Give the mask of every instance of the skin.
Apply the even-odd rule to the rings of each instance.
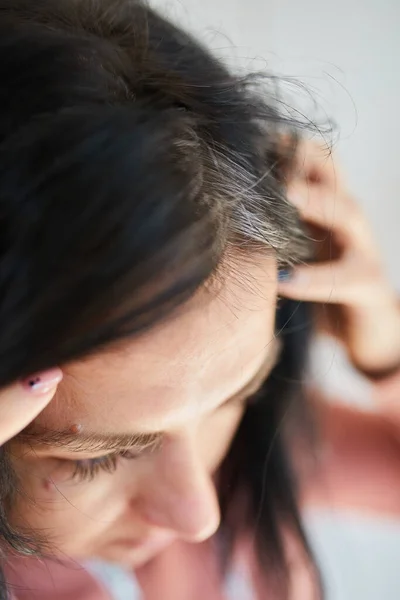
[[[277,267],[274,259],[266,257],[253,264],[243,264],[248,276],[245,284],[231,276],[217,293],[202,290],[180,312],[178,316],[124,346],[66,367],[63,379],[52,402],[35,421],[28,441],[22,439],[13,443],[14,463],[28,496],[35,499],[35,504],[21,499],[11,515],[15,523],[28,525],[38,531],[45,529],[59,552],[77,557],[96,556],[138,567],[175,539],[198,542],[207,538],[218,529],[220,517],[213,475],[225,455],[243,412],[246,398],[259,387],[270,371],[277,357],[274,323],[277,292]],[[134,446],[136,459],[119,458],[116,470],[112,474],[101,471],[90,481],[80,481],[74,475],[74,460],[86,461],[108,453],[97,446],[91,451],[75,451],[49,443],[41,444],[38,435],[48,430],[66,432],[78,443],[87,435],[136,435],[141,440],[157,435],[157,443],[139,454]]]
[[[311,142],[303,142],[299,149],[295,168],[288,191],[288,197],[297,207],[303,220],[311,227],[311,235],[315,242],[316,263],[297,267],[290,281],[280,285],[279,293],[285,296],[317,303],[316,317],[321,329],[344,344],[350,359],[356,368],[371,376],[379,376],[400,366],[400,307],[398,297],[386,274],[385,266],[371,227],[359,204],[347,186],[342,172],[329,150]]]
[[[353,366],[371,379],[373,397],[376,403],[375,411],[371,413],[347,407],[331,398],[329,404],[315,389],[310,391],[314,404],[324,450],[315,469],[303,470],[301,494],[302,503],[307,506],[332,507],[398,517],[400,504],[400,440],[399,375],[389,375],[400,368],[400,307],[398,297],[386,274],[383,261],[370,225],[354,196],[348,188],[343,174],[328,149],[306,141],[300,145],[295,169],[288,192],[289,197],[299,210],[302,218],[309,224],[315,243],[316,264],[297,267],[289,281],[279,285],[279,294],[290,297],[314,302],[316,321],[319,331],[332,337],[344,347]]]
[[[63,376],[62,371],[58,368],[40,374],[36,374],[24,381],[18,382],[0,391],[0,445],[4,444],[10,439],[21,431],[25,427],[44,409],[54,396],[58,384],[61,380]]]
[[[72,460],[98,456],[102,452],[71,453],[61,447],[35,446],[32,452],[26,443],[13,441],[14,462],[31,497],[37,501],[15,506],[14,519],[49,533],[60,552],[81,556],[100,555],[135,567],[143,564],[174,540],[200,541],[211,535],[219,523],[213,476],[230,443],[244,409],[244,399],[258,384],[258,380],[234,401],[224,405],[257,372],[268,352],[272,352],[261,377],[266,377],[279,348],[273,342],[273,324],[277,287],[275,262],[270,257],[251,266],[253,286],[241,285],[232,279],[216,298],[201,292],[177,318],[124,347],[64,368],[64,379],[47,409],[36,419],[32,433],[55,428],[77,439],[89,433],[163,433],[162,447],[133,461],[121,459],[114,474],[101,473],[91,482],[72,481]],[[397,298],[385,275],[382,261],[369,226],[329,154],[312,144],[303,143],[288,193],[304,219],[323,233],[316,245],[319,264],[297,267],[291,280],[278,286],[278,294],[317,302],[316,318],[320,328],[343,344],[356,368],[371,375],[385,374],[400,364],[400,312]],[[399,516],[400,469],[398,381],[390,378],[376,390],[377,410],[372,414],[332,404],[313,394],[325,450],[316,470],[303,468],[301,452],[296,455],[302,475],[301,500],[304,505],[327,505]],[[0,392],[0,411],[3,441],[21,429],[49,402],[56,388],[37,395],[32,404],[32,391],[18,384]],[[13,410],[18,401],[25,411]]]

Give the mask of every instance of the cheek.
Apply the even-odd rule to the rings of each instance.
[[[218,467],[226,455],[233,439],[245,410],[243,403],[240,404],[228,405],[219,409],[217,412],[207,418],[201,426],[199,430],[199,450],[201,454],[209,472],[214,472]]]
[[[25,458],[13,460],[13,465],[18,477],[22,493],[17,494],[9,512],[9,518],[13,525],[29,527],[34,531],[45,531],[49,542],[54,544],[55,549],[74,555],[86,554],[96,544],[96,540],[106,538],[113,525],[126,510],[126,494],[118,473],[111,475],[104,473],[91,482],[73,482],[68,479],[71,472],[70,468],[51,459]]]

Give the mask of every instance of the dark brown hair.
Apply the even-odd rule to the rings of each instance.
[[[222,265],[238,251],[250,258],[268,252],[276,254],[279,265],[289,265],[305,257],[306,242],[295,212],[285,197],[284,176],[289,153],[282,155],[281,135],[297,124],[281,115],[268,90],[268,77],[236,77],[194,39],[137,0],[0,0],[0,385],[5,385],[20,377],[75,359],[144,330],[179,307],[196,289],[222,274]],[[293,391],[278,369],[270,380],[282,382],[266,393],[246,415],[224,469],[236,464],[236,476],[227,499],[239,488],[248,488],[253,508],[249,518],[256,530],[261,561],[267,554],[272,565],[286,571],[280,524],[285,521],[305,544],[297,511],[289,463],[280,433],[283,403],[276,405],[276,394],[292,399]],[[2,504],[1,525],[4,544],[26,553],[32,547],[7,523],[5,506],[15,486],[11,475],[1,482]],[[300,380],[301,363],[286,355],[284,368],[289,381]],[[287,320],[293,319],[293,305],[286,304]]]

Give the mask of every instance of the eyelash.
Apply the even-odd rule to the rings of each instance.
[[[74,466],[74,469],[70,479],[80,482],[87,481],[91,481],[102,471],[111,474],[115,471],[121,458],[127,460],[133,460],[137,459],[139,455],[130,451],[125,451],[90,459],[72,461]]]
[[[120,459],[131,460],[137,460],[140,454],[129,451],[124,451],[89,459],[70,461],[73,465],[73,472],[69,479],[79,482],[89,482],[94,480],[101,471],[110,474],[114,473],[117,468]],[[256,401],[258,396],[262,390],[260,389],[246,397],[242,397],[236,401],[239,403],[251,404]]]

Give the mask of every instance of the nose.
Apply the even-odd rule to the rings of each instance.
[[[141,493],[142,514],[149,524],[171,530],[178,538],[191,542],[200,542],[211,536],[218,528],[220,521],[220,510],[216,490],[211,477],[203,463],[194,439],[189,433],[172,439],[165,440],[161,449],[153,458],[152,467]]]

